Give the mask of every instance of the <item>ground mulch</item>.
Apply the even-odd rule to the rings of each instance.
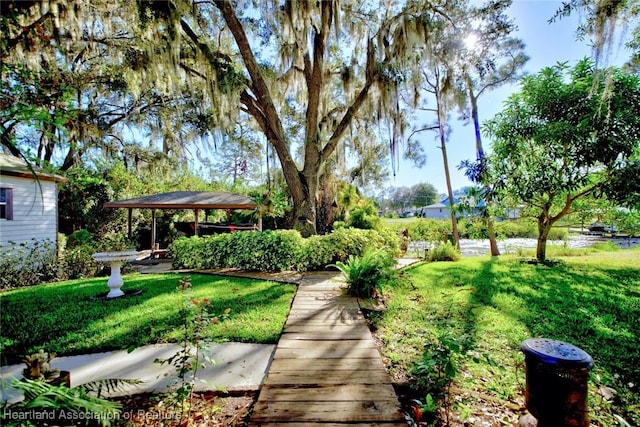
[[[130,427],[144,426],[146,427],[187,426],[202,427],[206,426],[235,427],[246,425],[258,392],[251,391],[229,395],[221,395],[217,392],[211,392],[195,393],[192,402],[191,415],[188,420],[183,418],[179,411],[167,404],[157,395],[146,393],[113,399],[123,405],[121,416],[119,425]]]

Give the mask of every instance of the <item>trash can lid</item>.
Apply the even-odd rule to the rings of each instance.
[[[576,367],[583,367],[590,368],[594,365],[591,356],[581,349],[573,345],[564,342],[541,338],[536,338],[523,341],[521,345],[521,349],[525,355],[534,356],[540,359],[543,363]]]

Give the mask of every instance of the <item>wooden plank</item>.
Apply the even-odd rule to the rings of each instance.
[[[284,332],[286,333],[301,332],[324,332],[347,333],[354,331],[369,331],[368,327],[364,324],[360,322],[352,324],[331,324],[323,323],[305,322],[300,318],[299,321],[291,322],[291,324],[287,326]]]
[[[282,334],[281,339],[292,340],[338,340],[342,339],[347,340],[371,340],[371,333],[366,328],[359,328],[357,329],[351,329],[339,331],[333,330],[326,331],[314,330],[291,331],[287,330]]]
[[[352,326],[357,325],[366,327],[366,323],[364,317],[360,318],[351,318],[329,319],[319,317],[319,316],[310,318],[306,317],[301,317],[289,316],[285,325],[285,329],[292,326],[300,327],[315,326],[325,326],[329,327],[342,326]]]
[[[320,309],[315,310],[311,309],[298,309],[292,306],[288,317],[301,318],[335,319],[359,319],[364,320],[365,318],[359,309],[341,309],[337,310],[329,309],[324,310]]]
[[[259,400],[274,402],[319,401],[329,402],[344,401],[363,401],[380,400],[397,402],[397,397],[391,384],[383,384],[371,385],[367,384],[327,385],[320,387],[306,387],[300,386],[283,388],[269,384],[265,384],[260,391]]]
[[[270,370],[265,384],[273,385],[317,385],[340,384],[385,384],[390,383],[390,378],[386,371],[381,370],[361,371],[349,371],[345,370],[335,371],[313,369],[298,371],[274,371]]]
[[[316,402],[268,402],[258,400],[256,404],[251,421],[258,424],[263,420],[271,422],[376,422],[398,422],[405,421],[397,402],[381,401],[365,401],[333,402],[329,403],[322,401]]]
[[[309,350],[332,351],[344,349],[346,350],[355,349],[369,348],[378,349],[372,339],[368,340],[343,340],[319,341],[315,341],[292,339],[287,339],[283,337],[279,340],[277,349],[289,349],[289,348]]]
[[[307,359],[314,359],[323,358],[327,359],[340,358],[373,359],[381,357],[378,351],[375,347],[369,348],[354,348],[340,347],[342,348],[331,349],[309,348],[277,348],[274,355],[274,359],[279,358],[296,359],[294,358]],[[369,362],[363,361],[364,364]]]
[[[279,358],[273,360],[269,368],[270,371],[296,371],[308,369],[340,370],[359,371],[370,371],[377,370],[386,371],[386,370],[380,358],[372,359],[367,359],[366,363],[361,359],[346,358],[342,359],[287,359]]]

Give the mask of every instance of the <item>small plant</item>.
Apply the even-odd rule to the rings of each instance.
[[[434,413],[437,407],[442,405],[447,409],[444,413],[449,414],[451,405],[449,387],[458,372],[457,358],[463,354],[466,337],[457,338],[447,334],[443,334],[437,338],[426,343],[423,352],[422,359],[415,363],[412,369],[412,373],[416,378],[416,383],[421,389],[426,390],[425,402],[418,405],[421,414],[426,413]]]
[[[60,370],[51,368],[50,362],[55,357],[55,353],[46,353],[41,348],[38,352],[28,356],[23,360],[26,366],[23,370],[23,377],[27,379],[50,382],[60,376]]]
[[[452,244],[448,241],[446,242],[439,242],[429,251],[428,256],[428,261],[458,261],[460,258],[460,254]]]
[[[191,296],[192,283],[189,275],[179,280],[177,290],[184,296],[183,305],[180,315],[183,321],[184,337],[179,351],[167,359],[156,359],[155,363],[168,364],[176,368],[178,388],[167,397],[167,403],[173,406],[179,414],[179,420],[190,420],[193,400],[194,388],[197,377],[198,370],[205,367],[207,363],[215,365],[215,361],[205,356],[202,350],[207,342],[207,330],[209,326],[215,324],[228,317],[230,309],[225,309],[223,316],[215,316],[210,313],[210,303],[208,299],[197,300]]]
[[[334,266],[340,270],[348,284],[348,294],[354,296],[362,298],[376,298],[382,295],[382,288],[386,285],[395,283],[398,279],[398,273],[393,268],[395,261],[387,252],[375,252],[370,250],[365,252],[362,257],[350,256],[347,263],[338,261]]]

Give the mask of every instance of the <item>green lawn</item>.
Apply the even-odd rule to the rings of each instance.
[[[141,295],[105,301],[97,301],[91,298],[107,291],[106,277],[70,281],[5,291],[0,294],[0,349],[3,364],[20,362],[23,357],[40,349],[56,352],[59,356],[128,348],[152,343],[175,342],[181,339],[179,310],[183,307],[184,297],[176,290],[181,274],[161,274],[149,275],[133,274],[125,276],[123,289],[143,289]],[[217,276],[191,274],[192,297],[197,299],[208,298],[212,305],[211,313],[221,314],[230,307],[229,319],[210,327],[209,337],[216,341],[234,341],[260,343],[276,343],[280,335],[295,291],[294,285],[265,281]]]
[[[458,416],[464,419],[482,412],[482,396],[515,409],[511,415],[517,420],[517,408],[523,404],[524,360],[519,344],[527,338],[542,337],[569,342],[587,351],[593,358],[595,363],[590,382],[591,421],[604,426],[618,425],[615,416],[622,416],[633,425],[640,424],[640,250],[624,251],[592,253],[578,257],[560,258],[560,264],[553,267],[528,264],[513,257],[487,258],[466,258],[459,262],[423,264],[406,270],[407,283],[387,292],[387,311],[373,319],[377,332],[384,344],[382,352],[395,375],[408,377],[414,385],[419,384],[423,398],[435,379],[423,376],[421,380],[414,373],[414,363],[422,359],[423,350],[427,350],[426,364],[438,360],[443,344],[455,342],[462,349],[453,351],[452,359],[458,370],[451,389],[456,398],[451,401]],[[617,396],[612,403],[605,402],[596,391],[601,384],[616,389]]]

